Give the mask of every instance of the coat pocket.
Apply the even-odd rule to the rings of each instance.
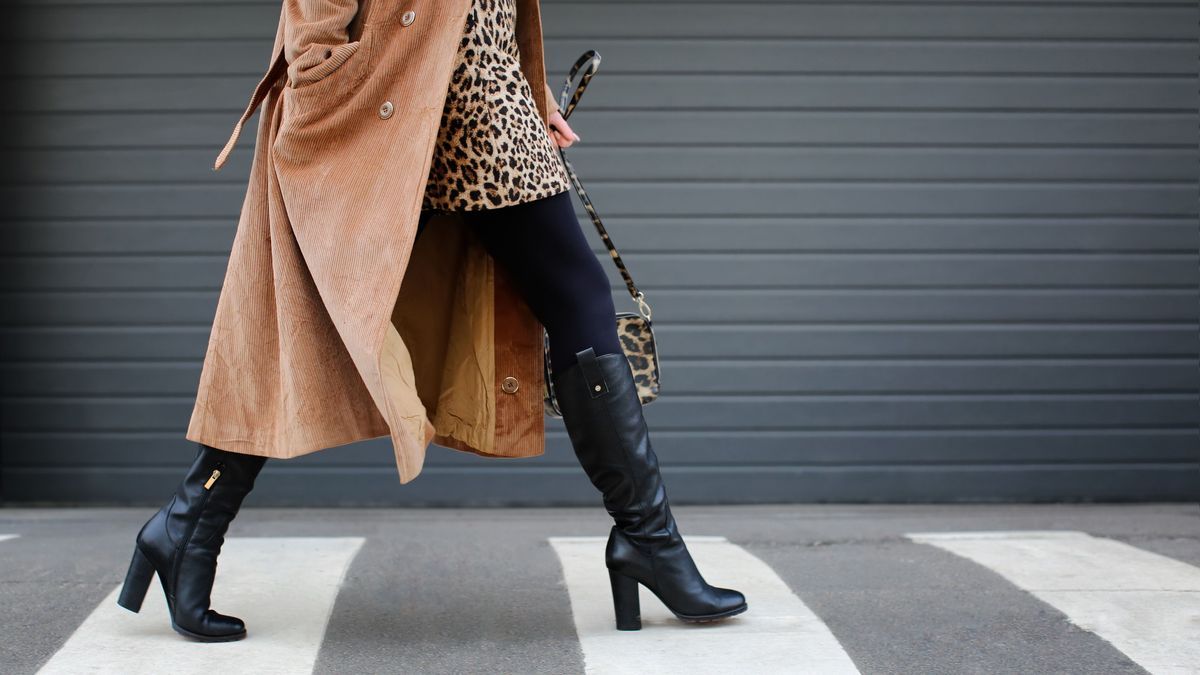
[[[312,44],[288,66],[288,82],[290,87],[297,90],[307,88],[331,80],[352,80],[347,84],[352,85],[364,74],[365,48],[364,39],[335,44]]]

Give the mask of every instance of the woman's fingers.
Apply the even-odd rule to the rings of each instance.
[[[565,148],[573,145],[576,141],[580,140],[579,136],[572,132],[569,134],[556,129],[551,129],[551,137],[559,147]]]
[[[580,136],[573,131],[559,112],[554,112],[550,119],[550,131],[551,137],[559,147],[563,148],[568,147],[577,141],[581,140]]]
[[[566,137],[556,129],[551,129],[551,136],[552,139],[558,147],[563,148],[570,147],[574,142],[574,140]]]

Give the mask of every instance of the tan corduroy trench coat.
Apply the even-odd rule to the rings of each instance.
[[[391,436],[401,484],[420,474],[429,442],[490,457],[527,457],[544,453],[542,327],[502,271],[455,214],[436,214],[414,244],[419,211],[454,60],[472,0],[284,0],[269,67],[213,168],[222,166],[248,117],[261,105],[249,182],[220,295],[186,438],[221,449],[284,459],[368,438]],[[517,36],[522,66],[544,123],[557,107],[545,80],[538,0],[517,0]]]

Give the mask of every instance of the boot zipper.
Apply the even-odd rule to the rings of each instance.
[[[211,492],[211,487],[221,475],[221,471],[215,467],[203,487],[205,492],[197,509],[196,519],[190,525],[187,536],[178,543],[172,566],[171,575],[173,582],[171,586],[171,591],[168,597],[173,621],[175,588],[178,581],[178,575],[183,556],[194,535]],[[222,462],[216,466],[223,466]]]

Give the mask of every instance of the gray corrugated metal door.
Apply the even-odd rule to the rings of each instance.
[[[663,354],[665,394],[646,410],[675,501],[1186,499],[1197,475],[1197,8],[1194,2],[707,3],[548,1],[543,4],[551,82],[558,84],[577,54],[594,47],[605,59],[573,122],[584,140],[570,153],[654,311]],[[7,499],[155,500],[168,493],[195,448],[182,438],[247,175],[251,146],[243,145],[219,175],[208,168],[264,65],[277,17],[278,2],[26,2],[13,82],[23,95],[9,98],[5,171],[3,492]],[[425,475],[401,489],[385,438],[267,467],[256,503],[599,503],[555,422],[546,458],[503,462],[432,448]],[[630,308],[613,271],[618,308]]]

